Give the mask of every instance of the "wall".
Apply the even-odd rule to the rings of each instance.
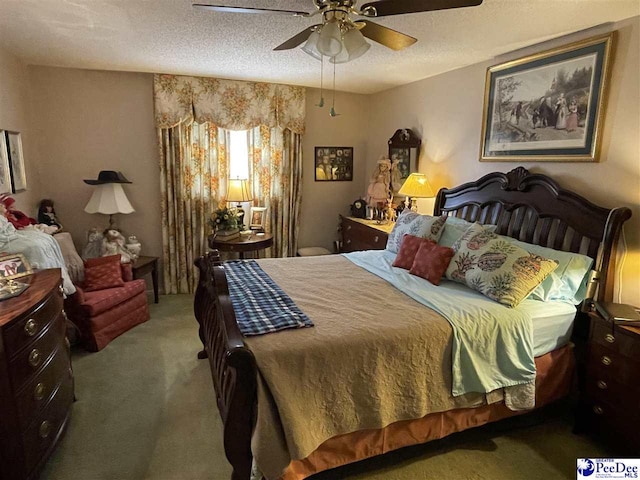
[[[339,214],[348,215],[350,211],[350,205],[358,198],[365,195],[368,184],[366,170],[368,164],[376,161],[371,156],[367,148],[368,122],[370,112],[369,103],[369,96],[337,92],[335,102],[335,109],[341,115],[334,117],[329,116],[330,103],[321,108],[316,107],[321,93],[316,89],[307,89],[306,114],[306,132],[303,139],[303,152],[304,160],[302,198],[299,238],[299,247],[320,246],[333,250],[333,241],[338,239],[337,229],[339,220]],[[314,148],[317,146],[354,146],[354,164],[353,181],[329,181],[315,182]],[[331,97],[325,90],[325,102],[330,101]]]
[[[32,130],[38,141],[40,156],[38,167],[42,181],[40,196],[54,199],[57,214],[62,224],[70,232],[79,251],[86,242],[86,231],[94,225],[104,229],[108,224],[108,216],[84,213],[84,208],[92,195],[93,187],[84,183],[82,179],[96,179],[100,170],[120,170],[132,184],[123,187],[135,211],[131,214],[115,216],[117,224],[126,233],[135,233],[143,246],[143,254],[162,257],[162,251],[158,152],[153,117],[152,74],[127,73],[30,66],[28,70],[31,94]]]
[[[39,179],[35,166],[37,154],[37,149],[35,143],[36,136],[29,124],[28,83],[27,67],[11,54],[0,48],[0,130],[21,131],[21,136],[24,156],[27,185],[27,190],[12,195],[16,200],[15,208],[35,217],[41,194],[39,190]]]
[[[373,95],[371,99],[368,147],[370,152],[385,151],[388,134],[401,127],[413,128],[423,140],[419,170],[427,174],[434,188],[448,187],[472,180],[492,171],[507,171],[519,165],[518,163],[482,163],[478,161],[479,155],[486,67],[533,53],[613,30],[618,30],[608,101],[605,114],[599,163],[521,163],[525,168],[552,176],[564,187],[574,190],[600,205],[608,207],[629,206],[634,215],[624,228],[628,251],[621,274],[622,301],[640,306],[640,121],[639,46],[640,16],[635,18],[577,33],[488,61]],[[374,167],[373,163],[366,165],[369,171]]]

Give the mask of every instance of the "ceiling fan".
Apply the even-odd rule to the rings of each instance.
[[[311,12],[275,9],[199,4],[193,4],[193,7],[222,12],[261,14],[278,14],[299,17],[311,17],[322,14],[322,23],[310,26],[278,46],[274,50],[286,50],[295,48],[307,41],[302,50],[320,60],[323,54],[331,58],[332,63],[342,63],[358,57],[367,51],[369,46],[362,37],[366,37],[393,50],[400,50],[414,44],[418,39],[370,21],[369,18],[381,17],[402,14],[416,13],[481,5],[483,0],[380,0],[367,3],[358,8],[356,0],[312,0],[316,10]],[[352,17],[365,17],[365,20],[353,20]]]

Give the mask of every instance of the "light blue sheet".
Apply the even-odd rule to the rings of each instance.
[[[532,317],[522,309],[503,306],[460,284],[445,280],[437,287],[422,278],[412,275],[406,270],[391,266],[396,256],[392,252],[372,250],[343,254],[348,260],[387,281],[415,300],[435,310],[448,320],[453,329],[452,368],[452,394],[456,396],[471,392],[482,392],[487,393],[500,388],[534,382],[536,373],[534,358]]]

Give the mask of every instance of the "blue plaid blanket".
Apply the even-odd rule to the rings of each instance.
[[[240,330],[244,336],[260,335],[285,329],[311,327],[313,323],[259,266],[254,260],[233,260],[224,263],[229,288],[230,296]]]

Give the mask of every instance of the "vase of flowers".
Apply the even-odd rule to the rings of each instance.
[[[209,222],[209,223],[213,230],[216,237],[227,237],[237,235],[239,234],[239,219],[235,209],[224,206],[214,211]]]

